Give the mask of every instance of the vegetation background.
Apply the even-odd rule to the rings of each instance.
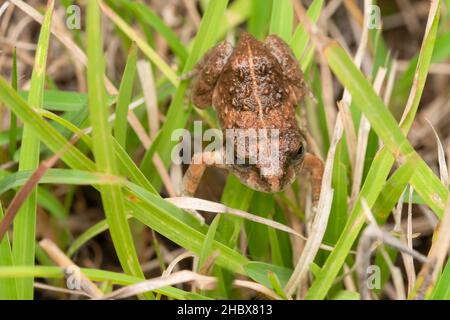
[[[425,0],[360,1],[354,0],[151,0],[143,1],[2,0],[0,7],[0,215],[6,233],[0,244],[0,299],[130,298],[153,299],[250,299],[450,299],[450,265],[447,261],[450,243],[450,204],[448,200],[450,141],[450,0]],[[318,212],[312,215],[308,177],[303,176],[280,195],[254,192],[220,169],[208,169],[195,199],[178,199],[184,167],[171,164],[172,132],[178,128],[192,129],[193,120],[202,120],[207,128],[219,127],[213,108],[198,111],[189,101],[189,81],[179,77],[188,72],[211,46],[226,38],[234,44],[245,30],[262,40],[269,34],[276,34],[289,43],[317,100],[308,99],[298,110],[298,120],[308,133],[309,149],[321,157],[326,165]],[[206,222],[201,222],[185,210],[200,210]]]

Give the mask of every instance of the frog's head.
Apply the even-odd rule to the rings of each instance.
[[[294,181],[301,169],[306,151],[306,142],[299,129],[296,127],[291,129],[278,130],[278,134],[272,135],[269,134],[269,147],[262,146],[268,141],[261,142],[261,139],[258,139],[257,148],[245,148],[245,153],[244,157],[238,155],[235,159],[236,160],[231,167],[232,172],[236,175],[241,182],[255,190],[263,192],[275,193],[283,190]]]

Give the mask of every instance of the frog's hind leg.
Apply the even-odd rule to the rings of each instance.
[[[269,51],[277,60],[281,67],[284,74],[292,88],[296,103],[298,104],[306,95],[311,96],[310,91],[304,79],[304,76],[294,55],[294,54],[290,48],[282,39],[275,35],[270,35],[265,39],[264,44]]]
[[[182,196],[193,197],[200,183],[202,177],[205,171],[208,166],[224,167],[222,163],[223,155],[219,150],[214,152],[204,152],[196,154],[195,153],[192,159],[192,162],[184,175],[182,183]]]
[[[317,156],[311,153],[306,153],[304,158],[303,167],[304,170],[310,173],[311,180],[312,200],[312,205],[315,211],[317,209],[321,192],[321,188],[324,169],[324,165],[322,160]]]
[[[202,59],[196,65],[191,75],[195,77],[195,79],[192,88],[192,100],[195,106],[201,108],[205,108],[212,105],[212,98],[215,87],[221,73],[233,51],[232,45],[228,42],[224,41],[219,44],[208,51]]]

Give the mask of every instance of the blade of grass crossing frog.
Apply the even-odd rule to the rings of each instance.
[[[267,33],[271,15],[272,4],[273,0],[262,1],[258,0],[251,0],[251,10],[248,24],[249,32],[256,38],[261,40],[265,37]]]
[[[292,34],[293,24],[293,10],[292,1],[288,0],[280,0],[272,2],[272,11],[270,25],[269,33],[277,35],[287,42],[290,40]]]
[[[9,278],[0,278],[0,300],[12,300],[17,299],[16,282],[14,276]],[[6,267],[10,266],[11,268],[13,265],[13,260],[11,248],[8,234],[5,234],[4,238],[0,243],[0,265]],[[0,220],[4,218],[3,208],[0,202]]]
[[[23,204],[16,217],[14,222],[13,243],[13,255],[15,264],[20,265],[34,265],[35,255],[36,210],[37,200],[37,195],[36,190],[33,190]],[[43,23],[41,28],[37,47],[28,100],[29,105],[35,108],[42,108],[43,94],[45,80],[46,66],[51,24],[54,5],[54,1],[50,0],[47,4],[47,8]],[[39,156],[40,142],[38,137],[31,126],[24,125],[19,164],[19,171],[37,169],[39,162]],[[33,277],[17,279],[18,299],[33,299]]]
[[[161,138],[160,142],[156,145],[156,149],[166,167],[170,163],[172,148],[178,143],[171,140],[172,133],[177,129],[184,128],[189,117],[192,107],[188,97],[186,97],[186,93],[188,86],[188,81],[181,81],[178,87],[174,97],[170,105],[162,130]],[[206,51],[214,44],[215,36],[219,27],[217,23],[223,16],[229,0],[217,0],[209,2],[193,44],[192,48],[185,65],[183,69],[183,73],[190,71]],[[150,170],[147,176],[152,184],[158,190],[161,186],[161,178],[152,164]]]

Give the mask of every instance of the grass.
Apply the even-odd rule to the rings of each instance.
[[[55,259],[36,243],[42,238],[51,238],[107,296],[118,286],[126,286],[173,273],[171,268],[193,269],[195,279],[207,275],[218,280],[215,290],[192,290],[187,283],[180,287],[162,285],[137,297],[144,299],[163,298],[180,299],[253,298],[261,295],[279,299],[360,299],[361,287],[356,250],[364,241],[363,231],[368,223],[396,235],[399,242],[414,236],[408,228],[401,229],[402,218],[395,207],[410,200],[402,196],[406,188],[414,188],[413,230],[420,227],[420,219],[427,221],[425,231],[412,246],[430,259],[420,267],[415,284],[402,270],[400,277],[382,252],[387,249],[395,267],[404,267],[395,260],[399,249],[379,246],[374,250],[375,262],[381,269],[382,286],[371,293],[374,298],[416,297],[423,291],[425,299],[449,299],[449,215],[448,187],[439,178],[438,167],[446,165],[434,144],[432,148],[415,136],[416,132],[427,132],[427,110],[432,108],[432,99],[448,101],[449,72],[443,72],[445,80],[438,88],[434,70],[436,62],[447,67],[450,58],[448,1],[431,0],[428,16],[415,12],[427,22],[419,34],[410,34],[421,46],[410,45],[408,61],[390,51],[390,30],[368,30],[367,44],[358,36],[367,26],[364,21],[364,9],[346,2],[338,8],[345,18],[335,15],[323,18],[331,8],[328,1],[314,0],[305,8],[298,1],[220,0],[200,1],[195,13],[179,4],[185,15],[178,23],[171,22],[153,7],[134,1],[89,0],[84,11],[86,26],[81,30],[56,30],[53,11],[60,4],[51,0],[45,5],[39,0],[31,1],[31,7],[14,0],[16,5],[8,28],[15,28],[19,14],[36,16],[34,9],[43,14],[36,39],[18,40],[0,58],[0,113],[12,115],[0,131],[0,220],[9,212],[12,197],[28,184],[36,169],[46,171],[23,202],[12,227],[0,243],[0,299],[39,299],[43,290],[57,298],[68,296],[50,291],[55,287],[64,288],[62,262]],[[307,99],[297,110],[298,118],[311,136],[309,148],[323,158],[327,165],[317,218],[311,216],[307,175],[303,175],[281,194],[259,193],[245,186],[231,173],[221,182],[221,175],[208,169],[198,196],[283,224],[306,236],[301,238],[275,228],[275,224],[263,223],[225,213],[205,214],[207,224],[203,224],[191,214],[167,200],[167,171],[176,190],[180,183],[179,168],[171,163],[172,133],[179,128],[192,129],[193,120],[203,120],[205,127],[217,127],[217,117],[213,109],[198,110],[191,103],[189,81],[183,78],[212,46],[225,39],[236,41],[245,30],[262,40],[269,34],[277,34],[291,46],[316,100]],[[149,114],[144,102],[130,110],[131,105],[148,97],[137,84],[137,66],[140,60],[149,61],[154,80],[158,114]],[[64,90],[56,62],[57,38],[73,60],[63,62],[74,67],[69,80],[70,90]],[[28,65],[21,46],[27,41],[35,43],[31,78],[25,78],[23,70]],[[444,148],[450,142],[446,119],[429,118],[438,132]],[[196,256],[192,268],[178,262],[180,249]],[[375,76],[384,67],[387,75],[380,92],[373,88]],[[342,19],[349,19],[357,37],[339,33],[345,25]],[[397,289],[398,279],[413,291],[393,294],[389,287]],[[61,158],[53,168],[38,167],[53,156]],[[360,123],[371,124],[368,139],[363,139]],[[364,50],[361,65],[354,56],[358,47]],[[150,134],[149,122],[157,123],[159,132]],[[90,268],[84,268],[82,256],[92,258]],[[396,9],[380,2],[383,14]],[[334,118],[342,120],[344,133],[332,122]],[[85,220],[87,209],[95,215],[95,222]],[[418,244],[433,239],[431,250]],[[71,219],[83,227],[76,229],[67,222]],[[395,70],[397,60],[402,60],[403,70]],[[363,167],[356,169],[355,159],[361,159]],[[361,187],[351,189],[361,176]],[[444,103],[440,109],[443,114],[450,105]],[[357,140],[365,141],[362,147],[355,146]],[[92,257],[90,246],[99,248]],[[421,216],[423,210],[433,214]]]
[[[36,217],[37,191],[33,189],[28,198],[23,204],[14,222],[13,243],[13,249],[12,251],[14,263],[20,265],[33,265],[35,258]],[[42,104],[46,69],[46,65],[50,34],[50,28],[52,20],[54,1],[49,1],[47,5],[47,9],[42,26],[38,43],[28,99],[28,105],[37,109],[42,108]],[[24,126],[23,131],[19,165],[19,171],[32,170],[37,168],[39,161],[39,155],[40,143],[39,139],[31,128]],[[17,297],[20,299],[33,299],[33,278],[21,278],[16,280],[17,290]]]

